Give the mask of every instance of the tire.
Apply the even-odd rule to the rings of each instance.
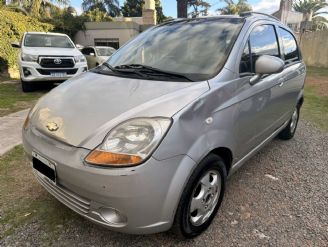
[[[288,125],[278,134],[278,137],[283,140],[289,140],[293,138],[295,134],[297,127],[299,118],[300,110],[300,105],[297,105],[295,108],[291,118],[289,121]]]
[[[25,92],[30,92],[34,91],[34,85],[33,85],[29,82],[21,80],[22,87],[22,91]]]
[[[209,227],[219,208],[223,199],[226,183],[227,171],[223,161],[218,155],[210,154],[203,159],[194,171],[188,181],[182,194],[177,210],[174,223],[172,229],[174,233],[183,238],[193,238],[199,235]],[[210,182],[206,185],[214,185],[212,189],[208,189],[209,187],[202,183],[201,180]],[[204,217],[200,217],[200,215],[205,215]],[[202,207],[196,207],[200,205]]]

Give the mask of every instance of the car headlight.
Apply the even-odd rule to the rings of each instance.
[[[84,55],[79,55],[74,57],[76,63],[77,62],[86,62],[86,59]]]
[[[157,117],[155,118],[137,118],[126,121],[112,129],[104,140],[103,143],[94,150],[89,153],[85,160],[89,164],[108,167],[113,166],[132,166],[140,164],[150,156],[163,138],[171,125],[171,119],[167,118]]]
[[[33,62],[37,62],[38,58],[38,55],[34,55],[23,53],[22,52],[21,57],[22,61]]]

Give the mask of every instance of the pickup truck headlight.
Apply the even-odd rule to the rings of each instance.
[[[86,62],[86,59],[84,55],[79,55],[74,57],[76,63],[77,62]]]
[[[38,55],[34,55],[23,53],[22,52],[21,57],[22,61],[33,62],[37,62],[38,58]]]
[[[133,166],[141,163],[150,156],[163,138],[171,125],[171,119],[159,117],[157,118],[138,118],[126,121],[111,130],[101,145],[89,153],[85,160],[89,164],[106,167],[115,166]]]

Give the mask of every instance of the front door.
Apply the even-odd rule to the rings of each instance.
[[[280,86],[282,73],[265,75],[254,85],[246,83],[244,92],[240,98],[239,107],[239,118],[236,131],[236,136],[238,141],[237,146],[238,159],[243,157],[267,138],[278,128],[282,125],[283,112],[279,105],[282,96]],[[245,79],[245,82],[249,82],[250,78],[255,75],[255,64],[257,59],[262,55],[268,55],[280,57],[279,47],[274,25],[268,24],[255,26],[250,35],[242,56],[240,64],[240,77]]]

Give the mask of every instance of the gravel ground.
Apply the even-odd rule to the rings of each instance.
[[[185,241],[177,240],[170,232],[147,236],[135,236],[115,233],[95,225],[79,217],[75,217],[69,220],[69,224],[56,226],[60,229],[60,234],[49,241],[55,246],[326,246],[328,245],[328,134],[321,131],[305,121],[301,121],[294,139],[289,141],[274,140],[242,167],[228,182],[227,192],[220,210],[209,229],[196,239]],[[16,229],[14,233],[0,241],[0,246],[36,246],[45,245],[44,238],[50,235],[41,227],[38,221],[34,221]],[[65,210],[63,206],[59,206],[58,210]]]

